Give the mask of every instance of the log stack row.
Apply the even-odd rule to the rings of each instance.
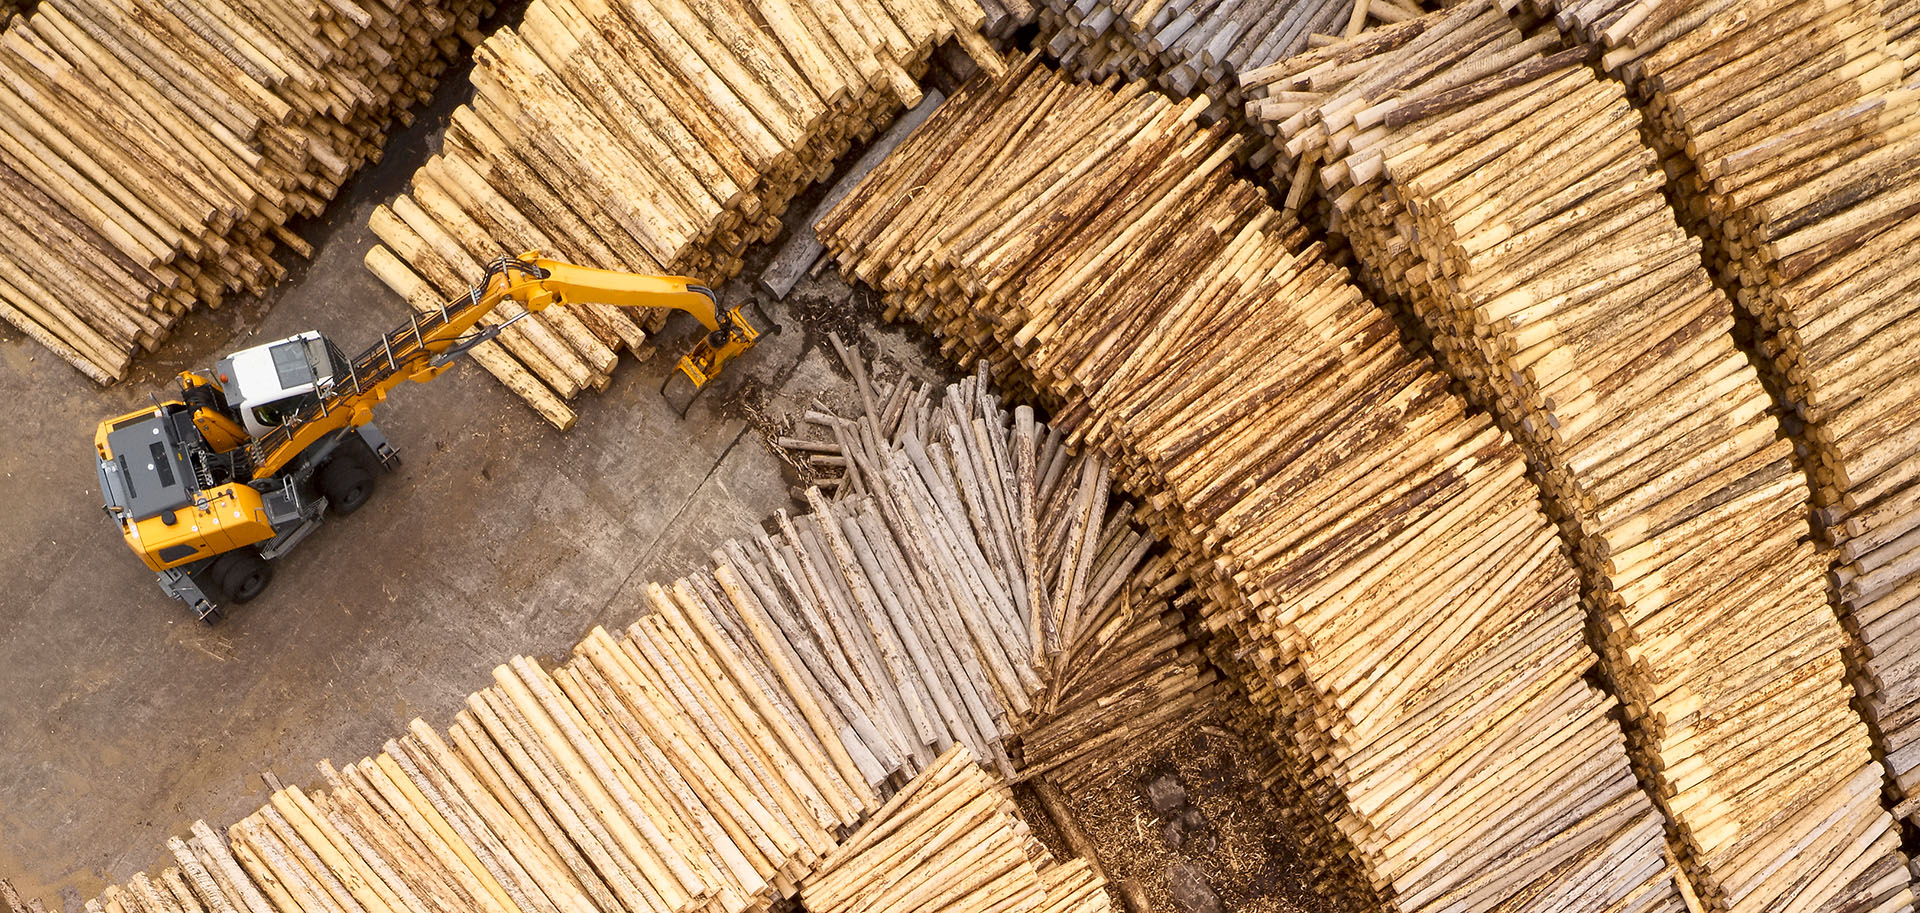
[[[744,663],[683,584],[672,592],[652,587],[657,614],[645,617],[618,640],[596,627],[568,663],[550,671],[523,657],[494,669],[495,686],[472,695],[445,736],[418,720],[378,756],[339,768],[322,761],[323,789],[278,788],[268,804],[219,835],[197,822],[192,842],[170,841],[178,866],[110,889],[87,908],[108,913],[264,913],[454,911],[497,913],[584,913],[588,911],[759,911],[796,892],[802,878],[881,802],[840,748],[839,733],[812,727],[819,718]]]
[[[1005,786],[986,774],[959,745],[899,792],[870,821],[831,854],[803,887],[799,900],[811,913],[886,913],[890,911],[937,910],[959,913],[1104,913],[1112,909],[1101,880],[1084,859],[1058,865],[1030,833]]]
[[[838,155],[921,97],[915,81],[937,43],[956,37],[988,67],[997,60],[976,32],[984,15],[974,0],[729,0],[691,4],[673,0],[536,0],[519,26],[499,31],[480,46],[473,75],[476,99],[454,113],[442,150],[415,174],[410,192],[376,211],[370,226],[383,243],[366,256],[367,266],[418,310],[462,293],[504,244],[602,268],[694,276],[715,287],[738,270],[746,246],[776,235],[783,210],[799,190],[829,174]],[[621,349],[644,354],[646,334],[665,318],[592,306],[550,311],[520,322],[476,354],[481,363],[558,427],[570,426],[574,415],[565,403],[587,387],[605,387]],[[515,319],[508,307],[491,320]]]
[[[1412,0],[1053,0],[1047,0],[1040,17],[1049,53],[1078,78],[1096,82],[1112,76],[1149,80],[1181,99],[1204,93],[1216,102],[1208,116],[1239,119],[1241,106],[1236,75],[1239,70],[1297,54],[1331,36],[1355,34],[1371,24],[1403,21],[1421,14],[1420,5]]]
[[[1667,815],[1693,889],[1711,910],[1813,909],[1866,897],[1877,910],[1912,906],[1898,835],[1881,802],[1866,726],[1850,704],[1840,625],[1824,600],[1822,554],[1807,537],[1805,481],[1768,410],[1770,397],[1733,339],[1733,312],[1662,196],[1662,175],[1622,87],[1585,67],[1581,48],[1551,54],[1553,36],[1527,39],[1493,2],[1474,2],[1246,74],[1273,102],[1252,105],[1293,168],[1307,167],[1368,271],[1416,314],[1445,365],[1513,432],[1534,464],[1549,507],[1574,546],[1605,672],[1626,707],[1635,764]]]
[[[85,905],[93,913],[277,913],[284,911],[546,910],[579,912],[630,909],[606,887],[609,881],[583,862],[572,876],[565,867],[581,851],[562,837],[542,837],[539,825],[559,826],[536,804],[515,796],[514,764],[525,754],[507,754],[469,719],[454,727],[451,746],[422,724],[379,757],[338,772],[323,764],[334,787],[322,793],[280,788],[262,810],[234,827],[231,846],[203,822],[195,822],[192,838],[168,841],[177,863],[153,878],[142,872]],[[1083,858],[1059,864],[1030,832],[1005,785],[988,775],[957,745],[830,851],[796,888],[809,908],[824,913],[861,913],[922,908],[1000,913],[1107,913],[1111,908],[1103,880]],[[0,879],[0,913],[46,913],[39,900],[23,900]],[[634,882],[648,888],[673,883],[669,872],[657,882]]]
[[[378,756],[338,770],[323,761],[327,790],[276,789],[268,804],[220,837],[204,822],[194,822],[191,838],[168,841],[175,862],[154,877],[142,872],[85,904],[90,913],[400,913],[419,910],[572,913],[627,910],[765,910],[768,903],[729,892],[759,884],[825,913],[924,908],[1003,913],[1106,913],[1110,908],[1104,882],[1085,859],[1058,865],[1021,819],[1007,787],[984,771],[957,745],[887,801],[854,812],[868,822],[856,830],[823,804],[778,806],[779,795],[729,796],[740,780],[701,781],[661,756],[712,754],[714,742],[679,743],[648,710],[655,699],[631,673],[586,673],[580,662],[550,674],[518,658],[496,674],[503,687],[475,695],[445,739],[421,721]],[[809,823],[753,844],[754,814]],[[38,900],[24,902],[0,879],[0,912],[46,913]],[[813,862],[773,866],[781,838]],[[789,766],[774,775],[803,788],[824,780]],[[731,850],[715,858],[683,853],[687,845]],[[709,771],[746,772],[732,756]],[[763,754],[746,762],[792,763],[797,759]]]
[[[257,882],[327,894],[346,909],[340,885],[368,910],[378,887],[347,853],[346,829],[360,821],[362,838],[414,894],[388,882],[403,911],[441,905],[503,913],[584,910],[760,910],[797,890],[797,882],[876,801],[864,782],[843,778],[816,732],[797,726],[722,641],[698,629],[667,593],[655,587],[657,614],[641,619],[619,642],[598,628],[576,649],[574,661],[549,672],[524,657],[494,669],[495,687],[472,695],[445,740],[419,720],[380,755],[340,772],[322,766],[332,790],[308,800],[296,789],[276,793],[268,807],[228,829],[233,847]],[[410,826],[423,852],[405,855],[405,830],[380,831],[377,821],[388,808]],[[314,900],[289,890],[305,909]],[[346,866],[325,852],[330,841]]]
[[[1133,506],[1111,496],[1103,461],[1071,454],[1062,433],[1039,421],[1025,404],[1007,413],[988,385],[984,369],[941,392],[905,377],[884,383],[843,347],[866,409],[853,419],[814,412],[806,421],[824,440],[784,439],[797,458],[834,461],[845,473],[826,484],[840,495],[871,504],[837,504],[815,516],[839,515],[849,531],[864,524],[879,563],[926,568],[934,577],[908,576],[895,596],[918,625],[900,625],[861,605],[849,606],[878,632],[896,628],[901,641],[925,640],[942,652],[941,631],[924,620],[955,614],[981,657],[984,688],[947,699],[958,707],[981,703],[1005,717],[962,742],[998,762],[1009,755],[1021,778],[1044,775],[1073,790],[1124,766],[1119,759],[1150,750],[1207,711],[1215,676],[1170,600],[1182,581],[1165,555],[1148,555],[1156,541],[1129,521]],[[887,588],[890,580],[841,569],[853,592]],[[957,602],[943,594],[938,576],[984,584],[958,593]],[[804,631],[811,612],[792,612],[786,626]],[[990,636],[996,622],[1015,634],[1010,639]],[[831,632],[812,631],[810,641],[831,644]],[[908,694],[911,682],[888,689]],[[944,678],[921,671],[920,681]],[[998,611],[997,621],[975,605]],[[867,519],[876,508],[883,525]]]
[[[1920,599],[1920,371],[1920,244],[1920,84],[1913,83],[1914,32],[1920,6],[1866,2],[1737,4],[1669,4],[1636,25],[1617,3],[1551,4],[1562,28],[1603,53],[1603,65],[1625,82],[1646,111],[1684,222],[1707,242],[1708,261],[1755,328],[1755,358],[1794,420],[1813,484],[1817,525],[1833,548],[1835,596],[1843,619],[1858,641],[1853,668],[1904,818],[1920,810]]]
[[[522,656],[493,669],[494,686],[471,695],[444,736],[418,719],[379,755],[339,768],[321,761],[324,789],[278,788],[265,806],[220,834],[196,822],[193,840],[168,843],[178,865],[112,888],[86,906],[96,913],[398,913],[405,911],[549,913],[764,910],[797,892],[799,883],[881,800],[840,748],[840,733],[818,727],[820,716],[745,662],[684,582],[672,590],[651,586],[654,610],[617,639],[596,627],[566,663],[551,671]]]
[[[184,311],[199,302],[216,307],[229,293],[258,292],[286,273],[275,257],[284,248],[306,255],[308,246],[287,227],[295,218],[317,216],[356,168],[378,157],[387,129],[430,93],[461,41],[493,7],[487,0],[436,0],[426,3],[295,0],[49,0],[0,34],[0,273],[0,316],[101,384],[123,378],[133,352],[155,346]]]
[[[1393,326],[1258,189],[1230,173],[1236,142],[1192,123],[1202,104],[1178,105],[1156,95],[1071,85],[1027,63],[1002,80],[972,80],[821,223],[818,231],[845,271],[882,289],[894,311],[943,332],[954,349],[992,351],[1003,373],[1049,403],[1073,443],[1106,455],[1199,587],[1216,663],[1236,672],[1287,759],[1286,793],[1300,827],[1338,868],[1314,879],[1354,909],[1682,909],[1657,810],[1634,781],[1611,699],[1582,679],[1595,663],[1584,639],[1576,576],[1526,474],[1521,451],[1486,417],[1469,415],[1443,375],[1405,352]]]

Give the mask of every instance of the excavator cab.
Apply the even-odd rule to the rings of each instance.
[[[260,593],[272,577],[272,562],[298,544],[328,515],[344,516],[358,510],[373,492],[376,471],[397,465],[397,453],[372,421],[373,409],[401,383],[427,381],[446,373],[450,360],[497,336],[508,321],[481,329],[478,322],[504,300],[516,300],[531,314],[571,299],[621,307],[655,307],[689,311],[708,331],[675,373],[698,390],[729,360],[751,346],[760,334],[739,307],[722,312],[714,292],[685,277],[640,275],[576,266],[529,253],[494,260],[476,286],[433,310],[413,316],[350,360],[321,333],[307,332],[243,349],[217,362],[211,377],[191,371],[180,375],[180,398],[104,421],[96,430],[95,455],[105,512],[166,593],[186,603],[203,621],[215,618],[216,601],[242,604]]]
[[[320,333],[311,331],[235,352],[215,365],[215,374],[249,436],[257,439],[318,402],[332,387],[336,378],[347,374],[347,361],[334,344]]]

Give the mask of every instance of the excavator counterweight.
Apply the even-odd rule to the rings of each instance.
[[[477,330],[480,319],[506,300],[517,301],[528,315],[570,301],[625,307],[659,307],[690,312],[708,332],[675,369],[699,388],[759,337],[738,308],[723,312],[713,292],[686,277],[638,275],[571,265],[530,253],[494,260],[474,288],[431,313],[414,316],[354,358],[347,358],[324,335],[310,332],[245,349],[217,362],[211,377],[188,371],[180,375],[180,398],[107,420],[96,431],[96,454],[105,510],[168,594],[188,604],[201,620],[215,619],[219,601],[248,602],[268,586],[275,560],[312,532],[326,514],[345,515],[359,509],[374,490],[376,474],[397,464],[397,452],[373,423],[373,410],[401,382],[426,382],[442,375],[459,355],[498,335],[512,320]]]

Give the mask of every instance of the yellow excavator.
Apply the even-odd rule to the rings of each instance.
[[[309,332],[242,350],[216,362],[212,376],[182,372],[179,398],[102,422],[95,433],[99,478],[107,514],[119,525],[126,542],[156,575],[163,591],[185,603],[203,622],[217,619],[219,605],[244,603],[259,595],[272,580],[273,564],[314,530],[328,512],[340,517],[358,510],[374,492],[376,472],[394,467],[398,454],[372,421],[374,408],[402,381],[427,382],[447,371],[455,357],[497,336],[513,320],[476,330],[479,320],[506,299],[521,303],[525,315],[572,301],[628,307],[668,308],[692,313],[708,331],[676,367],[696,394],[728,361],[754,345],[760,335],[737,307],[723,310],[714,292],[685,277],[639,275],[575,266],[530,253],[493,260],[478,285],[434,312],[414,317],[352,360],[319,333]]]

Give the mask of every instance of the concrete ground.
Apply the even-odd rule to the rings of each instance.
[[[200,817],[221,828],[264,801],[263,770],[292,783],[313,783],[318,759],[353,760],[373,752],[417,715],[443,728],[467,693],[488,683],[490,667],[516,653],[557,657],[594,625],[622,626],[638,614],[646,582],[693,570],[711,547],[790,504],[786,481],[750,413],[787,414],[815,394],[835,399],[847,389],[821,327],[773,310],[786,329],[741,359],[681,420],[656,393],[690,323],[681,315],[649,362],[625,361],[608,391],[581,397],[577,428],[559,434],[469,361],[435,383],[398,390],[379,421],[405,458],[364,512],[323,527],[280,564],[270,591],[209,628],[162,594],[101,512],[90,445],[96,422],[169,394],[177,370],[208,365],[223,352],[313,328],[353,353],[405,315],[406,307],[362,267],[370,209],[393,196],[437,144],[437,126],[463,97],[464,78],[454,78],[419,124],[395,137],[384,161],[351,183],[324,223],[303,228],[317,254],[269,299],[195,314],[126,384],[99,389],[20,334],[0,326],[0,516],[0,873],[25,893],[71,909],[107,885],[164,862],[164,840]],[[845,286],[830,278],[802,285],[809,310],[848,326]],[[930,377],[932,360],[899,332],[871,330],[870,340]]]

